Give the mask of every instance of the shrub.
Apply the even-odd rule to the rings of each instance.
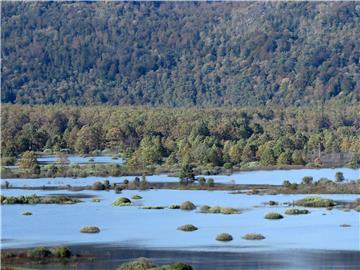
[[[359,205],[354,209],[358,212],[360,212],[360,205]]]
[[[270,200],[268,203],[270,206],[278,205],[278,202]]]
[[[193,270],[192,266],[189,265],[184,263],[178,262],[169,266],[167,267],[169,268],[165,268],[162,270]],[[159,267],[159,270],[161,270],[161,267]]]
[[[287,209],[285,212],[285,214],[289,215],[293,215],[308,214],[310,213],[310,211],[306,209],[302,209],[290,208],[292,209]]]
[[[239,212],[239,210],[234,208],[229,207],[225,207],[215,206],[211,207],[207,205],[203,205],[202,207],[201,205],[200,212],[203,213],[222,214],[227,214],[225,215],[234,214],[238,214]]]
[[[143,207],[142,208],[142,209],[151,210],[160,210],[166,208],[162,206],[145,206]]]
[[[221,207],[219,206],[212,206],[214,207],[210,207],[209,212],[210,213],[216,214],[221,213]]]
[[[121,186],[117,185],[116,185],[114,189],[114,190],[116,194],[120,194],[122,191],[123,190]]]
[[[210,187],[214,187],[215,186],[215,182],[213,178],[209,178],[208,180],[207,178],[207,185]]]
[[[134,195],[133,194],[132,199],[137,200],[141,199],[143,198],[139,195]]]
[[[95,190],[105,190],[105,185],[102,183],[98,181],[96,183],[95,181],[92,185],[92,189]]]
[[[131,205],[131,200],[125,197],[121,197],[117,199],[113,202],[114,207],[115,206],[127,206]]]
[[[313,177],[309,176],[304,176],[302,180],[302,183],[306,185],[308,185],[312,184],[313,180]]]
[[[287,188],[291,186],[291,182],[288,180],[284,180],[282,185],[285,187],[287,187]]]
[[[351,225],[349,224],[341,224],[340,227],[351,227]]]
[[[199,229],[195,226],[191,224],[186,224],[184,225],[183,225],[177,228],[179,230],[189,232],[194,231]]]
[[[184,202],[180,205],[180,209],[183,210],[192,210],[196,209],[196,206],[190,201],[186,201]]]
[[[230,169],[234,166],[230,163],[224,163],[223,167],[226,169]]]
[[[232,241],[233,239],[233,238],[230,234],[226,233],[222,233],[216,236],[216,238],[217,241]]]
[[[100,231],[100,229],[98,227],[94,226],[84,226],[86,227],[82,227],[80,230],[81,233],[99,233]]]
[[[198,180],[198,182],[200,186],[204,186],[206,182],[206,179],[203,177],[199,177]]]
[[[56,257],[65,258],[70,258],[72,255],[72,253],[69,248],[65,247],[61,246],[63,247],[58,247],[54,249],[53,253]]]
[[[265,215],[265,219],[281,219],[284,217],[280,214],[275,212],[271,212]]]
[[[28,257],[36,259],[41,259],[45,258],[50,257],[53,255],[51,251],[48,249],[44,247],[39,247],[32,250],[28,253]]]
[[[154,268],[158,266],[153,263],[153,262],[145,258],[140,258],[135,261],[126,263],[121,265],[116,269],[118,270],[144,270]]]
[[[22,215],[29,216],[33,214],[30,212],[23,212]]]
[[[334,201],[330,199],[325,199],[320,197],[314,196],[309,196],[311,197],[306,197],[301,200],[296,201],[295,204],[295,205],[299,206],[308,207],[331,207],[336,205],[335,201]]]
[[[253,233],[249,233],[245,235],[244,234],[243,239],[248,240],[262,240],[266,238],[261,234]]]
[[[336,182],[343,182],[345,180],[344,176],[342,172],[336,172],[335,177]]]
[[[123,182],[124,185],[128,185],[129,184],[129,180],[127,179],[126,178]]]
[[[93,197],[92,202],[100,202],[100,199],[96,198],[94,198]]]
[[[180,205],[177,205],[173,204],[175,205],[171,205],[170,204],[169,209],[180,209]]]

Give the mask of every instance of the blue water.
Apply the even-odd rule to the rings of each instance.
[[[91,156],[83,157],[75,155],[71,155],[67,157],[69,164],[73,165],[76,164],[82,165],[87,164],[123,164],[124,160],[123,159],[119,157],[118,159],[113,159],[112,156]],[[56,163],[58,160],[57,156],[53,155],[47,155],[45,156],[41,156],[37,158],[37,159],[39,163],[52,164]]]
[[[285,179],[299,184],[304,176],[312,176],[315,181],[323,177],[333,180],[335,179],[335,173],[339,171],[343,172],[345,179],[350,180],[355,180],[360,179],[360,169],[338,168],[334,169],[330,168],[325,169],[304,169],[282,170],[267,170],[238,172],[231,175],[216,175],[204,176],[207,178],[213,178],[216,183],[256,184],[269,184],[280,185]],[[1,182],[3,185],[6,180],[13,186],[51,186],[60,185],[64,186],[68,185],[75,186],[79,186],[90,185],[97,181],[102,181],[106,179],[116,183],[121,183],[126,179],[132,181],[136,176],[123,176],[121,177],[94,177],[78,178],[74,179],[61,177],[53,178],[29,179],[25,178],[13,179],[2,179]],[[147,181],[152,182],[178,182],[180,178],[164,175],[146,176]]]
[[[312,209],[310,215],[288,216],[281,220],[264,220],[264,215],[271,211],[277,211],[283,214],[287,206],[281,204],[277,206],[268,206],[263,203],[272,200],[282,203],[300,199],[308,195],[258,195],[232,194],[222,191],[189,191],[167,190],[152,190],[148,191],[125,191],[120,195],[110,191],[99,191],[67,192],[71,194],[86,194],[95,196],[102,200],[99,204],[85,198],[83,203],[71,205],[1,205],[2,229],[2,248],[85,243],[107,243],[122,246],[139,246],[145,248],[161,248],[195,250],[235,251],[272,250],[280,250],[293,248],[302,249],[359,250],[359,213],[353,211],[347,212],[336,209],[330,211],[322,208]],[[203,214],[196,211],[187,211],[166,209],[162,210],[147,210],[141,209],[141,205],[160,206],[168,206],[172,204],[178,204],[189,199],[198,206],[205,204],[240,208],[243,212],[237,215]],[[115,207],[110,204],[120,196],[130,197],[135,194],[140,194],[144,199],[135,202],[135,206],[123,207]],[[36,192],[37,195],[62,194],[62,191],[51,192],[47,191],[11,190],[2,190],[3,195],[29,195]],[[247,241],[241,238],[245,233],[262,233],[267,238],[262,241]],[[83,234],[79,233],[80,227],[89,225],[98,226],[102,231],[98,234]],[[215,241],[216,235],[223,232],[231,233],[235,239],[231,242],[223,243]],[[188,223],[194,224],[200,230],[193,232],[182,232],[175,229],[179,226]],[[323,195],[323,197],[347,201],[353,201],[358,195]],[[20,214],[25,211],[30,211],[34,214],[28,217]],[[346,223],[353,226],[348,228],[343,228],[338,225]]]

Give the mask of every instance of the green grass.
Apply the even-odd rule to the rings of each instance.
[[[336,205],[336,203],[334,200],[322,198],[317,196],[309,196],[295,202],[295,205],[299,206],[308,207],[331,207]]]
[[[133,195],[132,198],[134,200],[139,200],[143,198],[139,195]]]
[[[187,224],[183,225],[177,228],[177,229],[182,231],[189,232],[198,230],[199,229],[195,226],[191,224]]]
[[[80,230],[81,233],[99,233],[100,231],[100,229],[98,227],[94,226],[84,226],[86,227],[82,227]]]
[[[265,219],[270,219],[272,220],[281,219],[284,217],[279,213],[275,212],[271,212],[265,215]]]
[[[266,238],[261,234],[253,233],[249,233],[245,235],[244,234],[243,239],[248,240],[262,240]]]
[[[216,236],[216,238],[217,241],[223,241],[227,242],[228,241],[232,241],[233,239],[233,238],[230,234],[226,233],[222,233]]]
[[[117,199],[112,203],[112,205],[117,206],[130,206],[131,204],[131,200],[125,197],[121,197]]]
[[[310,211],[306,209],[302,209],[290,208],[292,209],[287,209],[285,212],[286,215],[294,215],[309,214],[310,212]]]

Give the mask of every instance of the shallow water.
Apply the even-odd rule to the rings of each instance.
[[[112,156],[90,156],[84,157],[75,155],[71,155],[67,157],[67,158],[70,165],[79,164],[123,164],[123,159],[119,157],[118,159],[113,159]],[[57,162],[58,161],[58,157],[54,155],[46,155],[42,156],[39,156],[37,159],[39,163],[49,164],[53,164]]]
[[[257,195],[231,194],[221,191],[189,191],[167,190],[153,190],[149,191],[125,191],[120,195],[110,191],[66,192],[73,195],[92,195],[101,199],[100,203],[91,202],[91,199],[84,199],[83,203],[71,205],[2,205],[2,248],[23,247],[42,245],[50,245],[88,243],[111,244],[119,246],[187,250],[234,251],[261,251],[294,249],[343,250],[360,250],[359,241],[359,214],[354,211],[347,212],[336,209],[330,211],[322,208],[312,209],[310,215],[288,216],[281,220],[265,220],[264,215],[268,212],[273,211],[284,212],[287,206],[267,206],[262,203],[272,200],[282,203],[302,198],[306,195]],[[205,204],[242,208],[242,213],[238,215],[204,214],[194,211],[187,211],[166,209],[160,210],[142,210],[139,205],[160,206],[168,206],[172,204],[179,204],[187,199],[199,206]],[[112,201],[121,196],[130,197],[135,194],[140,194],[144,199],[135,202],[135,206],[123,207],[111,206]],[[79,233],[80,227],[89,225],[99,226],[102,231],[98,234],[83,234]],[[260,241],[247,241],[241,238],[244,234],[253,232],[263,234],[267,239]],[[215,241],[216,235],[223,232],[228,232],[234,236],[233,242],[223,243]],[[200,230],[193,232],[183,232],[175,229],[179,226],[188,223],[194,224]],[[353,201],[358,195],[323,195],[323,197],[347,201]],[[29,195],[35,192],[27,190],[3,190],[3,195]],[[36,191],[37,195],[63,194],[63,191]],[[33,216],[24,216],[20,214],[26,211],[32,212]],[[345,228],[338,226],[345,223],[353,226]]]
[[[352,180],[360,179],[360,169],[341,168],[331,169],[326,169],[304,169],[284,170],[250,171],[240,172],[229,175],[216,175],[204,176],[207,178],[213,178],[216,183],[256,184],[267,184],[280,185],[285,180],[289,180],[292,182],[300,183],[304,176],[312,176],[315,181],[323,177],[334,180],[336,172],[340,171],[343,172],[345,179]],[[79,186],[90,185],[97,181],[102,181],[106,179],[116,183],[121,183],[126,179],[132,181],[136,176],[123,176],[121,177],[101,177],[71,178],[62,177],[52,178],[30,179],[26,178],[10,179],[1,179],[1,184],[4,184],[6,180],[13,186],[25,186],[29,187],[40,186],[57,186],[59,185],[64,186],[68,185],[75,186]],[[179,178],[161,174],[163,175],[154,175],[146,177],[147,181],[152,182],[178,182]]]

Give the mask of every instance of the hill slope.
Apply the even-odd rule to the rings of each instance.
[[[45,3],[3,2],[1,11],[2,41],[2,102],[44,104],[61,103],[86,105],[103,103],[114,104],[136,104],[176,106],[221,106],[274,104],[287,105],[311,103],[321,100],[339,100],[354,104],[360,101],[360,4],[352,2],[340,3],[123,3],[116,2],[79,3]]]

